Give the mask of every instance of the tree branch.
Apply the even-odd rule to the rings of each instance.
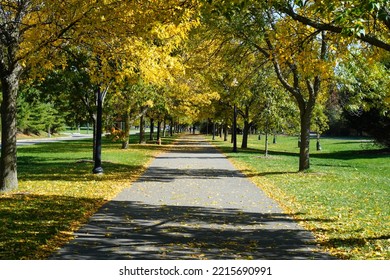
[[[321,31],[329,31],[340,34],[345,34],[343,28],[332,24],[326,23],[322,23],[296,13],[292,7],[279,6],[275,8],[284,13],[288,15],[292,18],[304,24],[315,28]],[[390,44],[371,35],[365,34],[356,34],[356,38],[369,44],[385,50],[390,52]],[[347,36],[351,37],[354,35],[349,35]]]

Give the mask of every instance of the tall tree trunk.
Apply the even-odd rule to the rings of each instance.
[[[250,127],[250,123],[246,120],[244,120],[243,136],[242,141],[241,148],[247,148],[248,146],[248,138]]]
[[[212,131],[213,129],[212,134],[212,140],[215,140],[216,130],[216,124],[214,120],[212,123]]]
[[[140,144],[145,143],[145,130],[144,128],[145,124],[144,115],[142,115],[140,119],[140,135],[139,142]]]
[[[125,119],[124,138],[122,144],[122,149],[128,149],[129,144],[130,126],[130,114],[128,113],[126,113],[125,118]]]
[[[17,152],[16,137],[17,131],[16,122],[17,100],[17,95],[19,87],[19,76],[21,72],[21,67],[16,66],[12,71],[4,71],[3,67],[1,67],[1,77],[2,93],[3,99],[1,105],[1,131],[2,135],[1,140],[1,149],[0,172],[0,191],[10,191],[16,189],[18,186],[17,171]]]
[[[160,120],[158,120],[157,129],[157,140],[160,141],[162,140],[160,140],[161,136],[161,125],[162,121]]]
[[[320,133],[317,133],[317,138],[316,149],[317,151],[321,151],[322,149],[320,142]]]
[[[310,168],[309,148],[310,146],[310,130],[311,116],[312,110],[309,109],[311,108],[308,108],[301,113],[301,120],[300,118],[301,125],[300,141],[301,139],[300,149],[299,170],[300,171],[304,171]]]
[[[166,137],[166,117],[164,117],[163,126],[163,137]]]
[[[172,138],[173,135],[174,126],[173,128],[174,125],[173,120],[171,120],[170,124],[170,128],[169,133]]]
[[[226,124],[223,125],[224,129],[223,128],[224,132],[224,141],[227,141],[228,133],[228,125]]]
[[[152,118],[150,118],[150,135],[149,140],[153,141],[154,139],[153,135],[154,133],[154,119]]]

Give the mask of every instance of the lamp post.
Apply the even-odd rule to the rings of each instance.
[[[95,143],[96,147],[95,146],[94,164],[93,173],[96,174],[101,174],[103,173],[103,169],[101,165],[101,161],[102,139],[102,105],[103,101],[102,94],[100,86],[99,86],[96,93],[97,103],[97,107],[96,128],[96,136],[95,134],[96,139]]]

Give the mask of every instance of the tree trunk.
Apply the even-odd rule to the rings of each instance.
[[[173,135],[174,126],[173,128],[174,125],[173,120],[171,120],[170,124],[170,128],[169,133],[172,138]]]
[[[17,131],[16,122],[17,100],[17,95],[19,87],[19,76],[21,71],[21,67],[17,67],[12,71],[7,71],[7,73],[2,71],[1,76],[2,93],[3,99],[1,105],[1,131],[2,135],[1,140],[1,149],[0,172],[0,191],[10,191],[16,189],[18,186],[17,171],[17,152],[16,137]]]
[[[154,140],[153,133],[154,135],[154,120],[152,117],[150,120],[150,135],[149,140],[152,141]]]
[[[124,138],[122,144],[122,149],[128,149],[129,144],[130,126],[130,114],[128,113],[126,113],[125,118],[125,119]]]
[[[244,122],[243,135],[241,148],[247,148],[248,146],[248,138],[250,127],[250,125],[248,121],[246,119]]]
[[[161,125],[162,121],[159,120],[157,126],[157,140],[158,142],[161,137]]]
[[[266,132],[265,135],[265,157],[268,157],[268,152],[269,148],[267,147],[269,147],[268,143],[269,145],[268,140],[268,132]]]
[[[311,111],[313,110],[307,109],[301,113],[301,134],[300,141],[301,139],[300,148],[299,170],[300,171],[304,171],[310,168],[309,150],[310,144],[310,131],[311,115]]]
[[[216,130],[216,125],[214,120],[212,123],[212,131],[213,129],[212,134],[212,140],[215,140]]]
[[[163,126],[163,137],[166,137],[166,117],[164,117]]]
[[[322,149],[320,142],[320,133],[317,133],[317,138],[316,149],[317,151],[321,151]]]
[[[145,122],[144,117],[142,114],[140,121],[140,135],[139,142],[140,144],[145,143],[145,135],[144,124]]]
[[[228,125],[226,124],[224,124],[224,141],[227,141],[228,133]]]

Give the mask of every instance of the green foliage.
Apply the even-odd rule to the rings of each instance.
[[[49,102],[41,101],[39,96],[41,93],[36,89],[31,87],[21,93],[18,100],[18,119],[17,127],[20,132],[27,134],[39,134],[43,131],[50,134],[52,133],[56,133],[62,130],[65,124],[64,113],[62,114],[55,108],[53,104]]]
[[[359,131],[363,131],[374,137],[378,142],[390,147],[390,104],[389,100],[390,74],[389,68],[385,65],[387,57],[382,58],[382,61],[372,61],[364,55],[358,50],[353,52],[345,60],[341,61],[337,69],[338,79],[337,78],[340,95],[340,101],[345,113],[346,118],[350,121],[351,126]]]
[[[45,98],[53,103],[57,109],[64,113],[67,124],[72,126],[91,121],[92,116],[96,109],[95,98],[95,88],[88,73],[89,71],[88,67],[90,58],[87,54],[79,49],[70,47],[65,49],[64,55],[64,59],[66,66],[57,67],[42,73],[43,79],[36,85],[44,95]]]

